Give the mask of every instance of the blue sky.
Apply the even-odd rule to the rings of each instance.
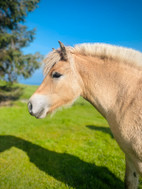
[[[48,54],[52,49],[52,47],[57,48],[59,47],[57,40],[62,41],[66,45],[72,46],[78,43],[91,42],[98,42],[107,43],[133,48],[137,50],[142,51],[142,0],[81,0],[74,0],[70,1],[64,0],[40,0],[39,7],[32,12],[28,14],[28,17],[26,19],[26,25],[30,28],[28,29],[36,28],[36,38],[30,46],[25,48],[24,51],[26,53],[32,53],[39,52],[44,55]],[[42,81],[41,71],[37,71],[30,80],[26,80],[28,81],[36,79],[39,77],[38,82]]]

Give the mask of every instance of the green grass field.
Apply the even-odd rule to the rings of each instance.
[[[4,83],[0,83],[0,98],[5,102],[1,104],[0,111],[0,189],[69,189],[73,188],[80,189],[119,189],[123,188],[123,181],[125,165],[124,156],[112,135],[107,123],[101,115],[96,111],[92,105],[80,98],[71,108],[58,111],[54,116],[39,120],[29,115],[25,101],[30,97],[37,87],[16,84],[11,88],[5,88]]]

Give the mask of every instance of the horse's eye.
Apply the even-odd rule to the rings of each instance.
[[[58,78],[62,76],[63,75],[58,72],[53,72],[52,74],[52,78]]]

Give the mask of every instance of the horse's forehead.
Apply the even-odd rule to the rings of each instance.
[[[59,62],[55,64],[52,68],[52,70],[56,69],[61,70],[63,70],[70,67],[70,66],[69,62],[65,61],[59,61]]]

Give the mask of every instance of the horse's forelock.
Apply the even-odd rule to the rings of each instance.
[[[48,75],[47,74],[54,65],[61,60],[60,50],[59,52],[59,50],[55,50],[55,49],[47,55],[43,61],[44,65],[44,67],[43,71],[44,75]]]

